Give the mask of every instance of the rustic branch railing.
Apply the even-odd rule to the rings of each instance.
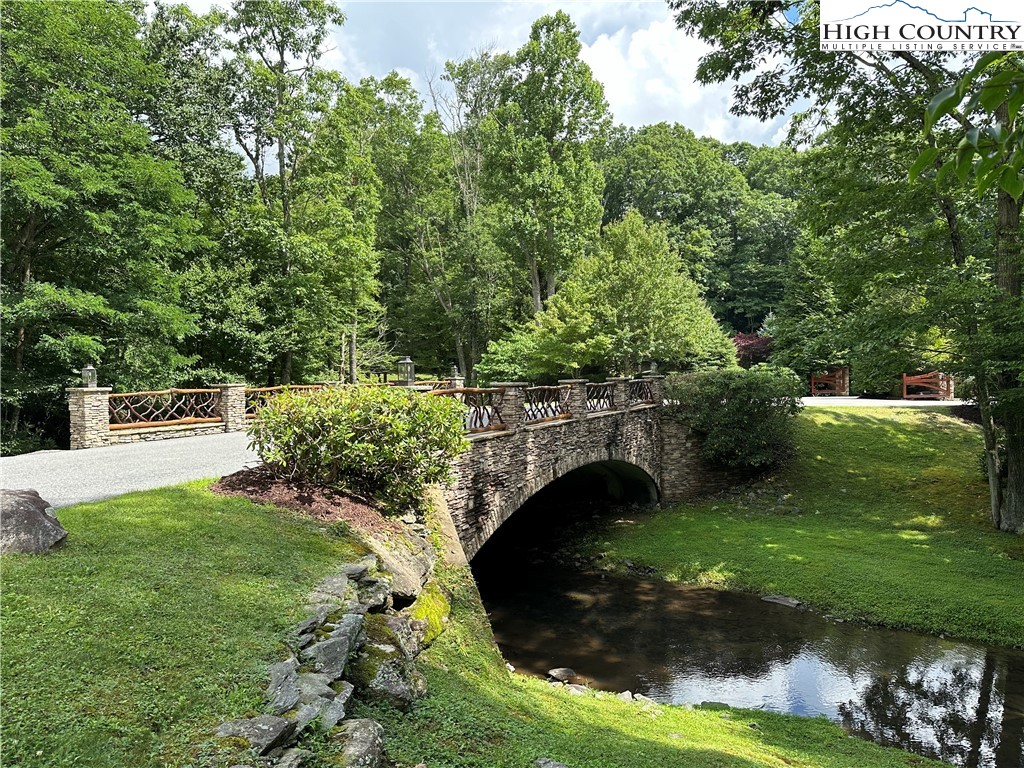
[[[322,389],[324,385],[318,384],[312,385],[285,385],[269,387],[253,388],[246,388],[246,418],[251,419],[255,417],[257,409],[266,403],[268,399],[285,390],[298,391],[313,391]]]
[[[506,425],[501,411],[505,393],[505,388],[458,388],[452,389],[432,390],[431,395],[453,397],[468,407],[465,429],[470,433],[476,433],[488,431],[504,430]]]
[[[902,399],[937,399],[941,400],[954,399],[954,385],[952,377],[942,372],[935,371],[918,375],[902,374]],[[911,392],[911,388],[915,389]]]
[[[109,429],[114,430],[184,424],[215,423],[224,421],[220,410],[221,394],[219,389],[167,389],[169,390],[108,394]]]
[[[655,398],[654,389],[650,380],[640,379],[627,382],[628,405],[649,404],[655,402]]]
[[[560,385],[558,386],[540,386],[524,388],[524,406],[526,422],[538,422],[571,418],[570,399],[571,385]]]
[[[587,412],[593,412],[611,411],[616,409],[615,396],[615,386],[614,382],[607,382],[603,383],[586,384],[586,390]]]

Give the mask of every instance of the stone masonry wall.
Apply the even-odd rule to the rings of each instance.
[[[593,463],[611,461],[625,462],[643,470],[660,486],[661,479],[659,407],[647,405],[630,410],[591,414],[583,417],[524,426],[516,431],[485,433],[472,439],[470,449],[457,462],[454,473],[456,479],[446,493],[446,500],[467,556],[472,557],[496,529],[532,495],[554,480],[575,469]]]

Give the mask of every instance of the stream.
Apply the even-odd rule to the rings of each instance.
[[[571,667],[583,683],[600,690],[637,692],[663,703],[698,705],[708,702],[808,716],[827,716],[853,735],[967,768],[1024,768],[1024,652],[831,620],[816,613],[770,603],[748,594],[667,583],[650,576],[613,574],[565,553],[574,526],[565,526],[563,534],[539,543],[531,521],[565,513],[547,508],[541,498],[509,520],[474,560],[473,568],[500,650],[519,672],[541,676],[554,667]]]

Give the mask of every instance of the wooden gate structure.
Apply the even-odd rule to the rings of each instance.
[[[936,371],[923,374],[902,375],[902,399],[927,399],[950,400],[954,398],[954,382],[951,375]]]
[[[826,374],[811,376],[810,395],[815,396],[849,396],[849,367],[839,367]]]

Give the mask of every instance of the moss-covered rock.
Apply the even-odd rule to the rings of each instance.
[[[382,616],[368,615],[366,619],[366,642],[357,656],[349,665],[347,676],[363,697],[372,700],[384,701],[403,711],[407,711],[415,700],[426,693],[425,679],[416,669],[411,659],[403,649],[401,641]]]
[[[417,599],[408,610],[408,615],[413,619],[425,623],[425,631],[420,643],[424,647],[429,646],[443,631],[448,621],[451,610],[449,599],[436,579],[432,579],[424,587]]]

